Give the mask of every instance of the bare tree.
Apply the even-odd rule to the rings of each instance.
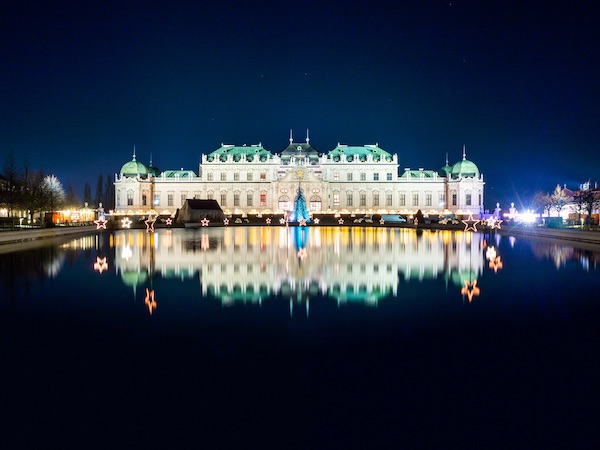
[[[63,205],[66,197],[64,189],[62,184],[59,180],[55,175],[49,175],[43,178],[41,189],[42,195],[45,200],[46,205],[45,206],[49,208],[52,213],[59,207]]]
[[[553,192],[550,196],[552,208],[556,210],[558,215],[560,216],[561,212],[568,202],[569,200],[569,196],[567,193],[565,188],[561,188],[561,186],[557,184],[557,185]]]

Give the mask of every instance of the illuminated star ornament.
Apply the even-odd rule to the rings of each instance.
[[[145,220],[146,227],[146,232],[153,231],[154,233],[154,227],[156,220],[156,218],[149,215],[147,220]]]
[[[132,221],[128,218],[130,217],[125,217],[125,218],[121,220],[122,225],[122,229],[123,228],[129,229],[131,227]]]
[[[152,315],[154,309],[155,310],[157,306],[157,304],[155,300],[155,293],[154,289],[150,290],[147,287],[146,289],[145,304],[148,308],[150,315]]]
[[[94,222],[97,226],[97,229],[106,229],[106,226],[107,220],[103,219],[99,219],[94,221]]]
[[[480,288],[477,287],[477,280],[472,281],[474,282],[469,282],[465,280],[463,288],[461,290],[461,294],[466,296],[470,304],[474,296],[478,296],[480,293]]]
[[[230,219],[226,218],[223,220],[224,226],[228,226],[229,224],[229,220]]]
[[[441,220],[437,223],[444,225],[447,225],[449,223],[449,219],[445,218]]]
[[[385,224],[385,220],[382,218],[383,219],[379,219],[381,220],[379,221],[381,225],[384,225]]]
[[[317,226],[320,222],[320,219],[319,218],[316,218],[315,217],[314,222]]]
[[[165,220],[166,225],[169,227],[172,225],[173,221],[174,220],[170,217]]]
[[[496,273],[501,269],[503,268],[503,264],[500,256],[496,256],[494,259],[489,261],[489,268],[491,269]]]
[[[344,223],[344,219],[340,218],[338,221],[338,224],[341,225]]]
[[[203,227],[207,227],[208,226],[210,221],[209,220],[209,219],[205,217],[201,220],[201,224]]]
[[[307,224],[305,219],[301,219],[299,222],[299,225],[302,226],[306,226],[306,224]]]
[[[487,226],[491,228],[489,229],[499,229],[501,228],[500,225],[503,221],[495,218],[496,217],[490,217],[486,222]]]
[[[474,219],[472,214],[469,214],[469,218],[466,220],[462,220],[462,221],[465,225],[465,229],[464,231],[466,232],[471,230],[475,232],[477,231],[476,226],[476,225],[480,223],[480,220],[476,220]]]
[[[281,225],[285,224],[286,222],[284,218],[281,218],[279,221]]]
[[[95,271],[98,271],[101,275],[103,271],[108,270],[108,264],[106,260],[106,257],[103,258],[97,257],[96,262],[95,262],[93,267]]]
[[[271,223],[271,218],[266,218],[265,222],[266,222],[267,225],[270,225]]]

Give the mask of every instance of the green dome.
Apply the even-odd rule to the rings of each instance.
[[[146,178],[150,172],[147,166],[140,162],[136,160],[135,154],[132,160],[128,162],[123,165],[120,171],[120,176],[131,177],[135,177],[139,176],[143,178]]]
[[[452,166],[446,164],[438,171],[438,175],[445,177],[449,176],[451,174],[452,170]]]
[[[473,177],[478,178],[480,173],[478,168],[473,162],[463,158],[463,160],[458,162],[452,166],[452,170],[451,172],[452,178],[467,177]]]

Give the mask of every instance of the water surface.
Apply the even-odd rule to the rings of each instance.
[[[256,440],[271,448],[359,448],[417,446],[456,442],[479,448],[509,445],[539,446],[564,442],[585,448],[595,441],[598,412],[599,273],[600,252],[553,241],[536,241],[492,234],[377,228],[238,227],[191,230],[122,230],[44,243],[32,249],[0,254],[3,405],[11,411],[6,438],[35,445],[55,439],[80,445],[90,442],[131,446],[190,444],[202,448],[252,447]]]

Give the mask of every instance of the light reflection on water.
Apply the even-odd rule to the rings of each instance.
[[[287,227],[236,227],[191,230],[179,229],[148,233],[143,230],[125,230],[112,233],[106,232],[75,238],[57,247],[51,246],[36,249],[34,256],[23,253],[12,254],[10,281],[20,277],[50,279],[75,269],[65,262],[83,258],[94,273],[86,272],[85,277],[112,277],[109,282],[131,290],[134,298],[143,294],[148,313],[156,314],[161,301],[184,294],[173,289],[160,291],[159,281],[176,280],[186,284],[185,296],[195,291],[197,297],[215,299],[223,305],[248,304],[261,305],[266,299],[282,299],[289,302],[290,314],[296,308],[305,308],[307,316],[311,299],[331,298],[340,306],[352,302],[376,308],[383,299],[405,298],[418,295],[418,287],[434,280],[444,281],[434,285],[434,296],[456,298],[469,303],[479,298],[493,298],[499,296],[496,287],[511,282],[517,265],[521,274],[533,269],[524,259],[549,260],[558,271],[570,261],[576,262],[582,271],[594,271],[600,258],[598,252],[586,251],[555,242],[534,242],[493,234],[389,228]]]

